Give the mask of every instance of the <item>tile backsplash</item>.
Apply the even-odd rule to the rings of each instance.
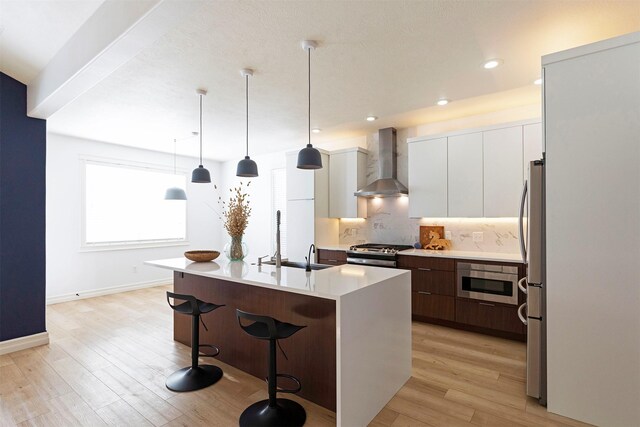
[[[445,232],[451,232],[452,249],[457,250],[508,253],[518,253],[519,249],[518,230],[518,222],[516,218],[444,218],[440,219],[426,218],[408,218],[408,197],[389,197],[391,198],[369,199],[368,204],[368,219],[341,219],[339,227],[339,244],[355,244],[368,242],[412,245],[419,240],[419,226],[424,225],[441,225],[445,227]],[[483,232],[483,242],[473,242],[473,232]]]

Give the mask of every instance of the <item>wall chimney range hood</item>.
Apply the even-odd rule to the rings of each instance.
[[[408,188],[397,180],[397,172],[396,129],[391,127],[379,130],[379,145],[378,149],[379,171],[379,178],[375,181],[354,193],[354,196],[371,198],[376,197],[395,197],[408,194]]]

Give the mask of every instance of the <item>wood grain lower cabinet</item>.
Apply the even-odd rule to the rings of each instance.
[[[460,323],[495,330],[509,332],[525,335],[526,331],[524,326],[517,316],[517,306],[509,306],[492,303],[475,301],[462,298],[458,298],[455,303],[456,304],[455,315],[455,321]]]
[[[416,292],[421,291],[425,291],[434,294],[450,296],[455,296],[455,272],[444,271],[415,269],[411,271],[412,277],[412,291]]]
[[[434,294],[424,291],[418,291],[416,292],[412,292],[412,315],[416,316],[453,321],[455,320],[455,298],[451,296],[446,296]]]
[[[318,264],[337,265],[342,265],[347,263],[347,256],[345,251],[333,250],[322,249],[318,249]]]

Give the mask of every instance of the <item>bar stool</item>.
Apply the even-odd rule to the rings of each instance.
[[[241,328],[249,335],[256,338],[269,341],[269,362],[267,383],[269,398],[255,403],[246,408],[240,417],[239,423],[240,427],[297,427],[305,425],[306,413],[303,407],[298,403],[289,399],[277,398],[277,393],[298,393],[301,389],[301,383],[297,378],[291,375],[277,373],[276,356],[276,344],[278,340],[287,338],[307,326],[299,326],[279,321],[271,317],[248,313],[237,309],[236,314]],[[277,387],[277,377],[290,379],[296,383],[297,387],[293,389],[281,389]],[[254,322],[246,326],[242,324],[242,319]]]
[[[198,360],[199,357],[216,357],[220,351],[216,346],[208,344],[199,344],[199,323],[200,321],[208,332],[208,330],[201,317],[201,314],[205,314],[224,306],[205,302],[198,299],[192,295],[178,294],[167,291],[167,301],[173,310],[179,313],[192,316],[191,337],[191,356],[192,362],[190,367],[183,368],[171,374],[166,381],[166,387],[170,390],[178,392],[192,391],[201,389],[209,386],[217,382],[223,376],[223,372],[219,367],[212,365],[199,365]],[[209,355],[199,355],[200,347],[207,347],[216,350],[215,354]],[[177,305],[177,300],[185,301]],[[170,298],[174,299],[174,304],[171,304]]]

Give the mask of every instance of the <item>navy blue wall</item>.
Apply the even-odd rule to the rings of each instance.
[[[46,124],[44,120],[26,117],[26,86],[4,74],[0,73],[0,341],[45,332],[45,178],[46,156]]]

